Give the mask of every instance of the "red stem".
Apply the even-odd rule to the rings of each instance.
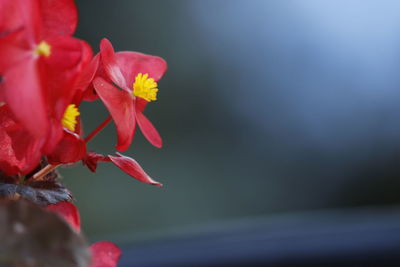
[[[110,117],[109,115],[100,125],[87,136],[84,140],[87,143],[96,136],[99,132],[105,128],[112,119],[111,115]]]

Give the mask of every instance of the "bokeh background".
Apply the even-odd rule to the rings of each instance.
[[[80,19],[77,36],[90,42],[96,52],[103,36],[109,38],[117,51],[130,50],[161,56],[169,63],[169,70],[159,84],[159,100],[148,105],[146,113],[162,135],[165,146],[161,149],[153,148],[138,131],[133,146],[124,153],[136,159],[151,176],[164,184],[163,188],[152,187],[132,179],[111,164],[101,164],[95,176],[83,167],[61,169],[65,182],[74,193],[81,212],[84,230],[90,240],[107,239],[124,243],[140,242],[205,229],[211,225],[227,225],[231,222],[273,217],[283,214],[298,214],[353,207],[391,205],[400,205],[400,17],[398,13],[400,1],[390,1],[250,0],[158,0],[100,0],[92,1],[78,0]],[[93,129],[108,115],[100,103],[83,106],[82,110],[86,131]],[[116,140],[114,125],[110,126],[89,145],[101,153],[113,153]]]

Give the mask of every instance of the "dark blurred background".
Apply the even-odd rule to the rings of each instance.
[[[169,70],[159,84],[159,100],[148,105],[146,113],[162,135],[165,144],[162,149],[153,148],[137,131],[133,147],[124,153],[135,158],[151,176],[166,185],[162,189],[139,183],[109,163],[102,164],[95,175],[81,167],[61,170],[67,184],[74,193],[81,211],[84,231],[91,240],[106,238],[121,242],[139,242],[193,230],[202,231],[211,225],[221,225],[258,218],[269,218],[283,214],[309,214],[320,210],[367,206],[396,205],[400,204],[400,43],[400,1],[360,1],[228,0],[142,0],[90,1],[78,0],[80,19],[77,36],[88,41],[97,53],[100,39],[107,36],[117,51],[130,50],[161,56],[169,63]],[[108,115],[100,103],[83,105],[82,110],[86,131],[90,131]],[[103,153],[113,153],[116,140],[114,125],[110,126],[90,144],[91,148]]]

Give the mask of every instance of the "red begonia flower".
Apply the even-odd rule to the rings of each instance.
[[[131,158],[123,155],[119,153],[116,153],[117,156],[110,156],[112,155],[105,156],[92,152],[87,154],[83,161],[83,162],[92,172],[96,171],[98,162],[112,162],[116,166],[129,175],[134,178],[142,182],[149,184],[158,186],[162,186],[162,184],[152,179],[143,169],[138,162]]]
[[[21,20],[0,23],[3,33],[0,37],[0,71],[3,81],[1,96],[9,106],[18,121],[34,135],[52,141],[51,145],[45,145],[48,153],[62,135],[62,127],[59,122],[65,109],[70,103],[74,94],[73,89],[80,72],[85,65],[89,63],[92,55],[90,47],[84,42],[70,36],[75,30],[77,19],[77,12],[73,0],[1,0],[0,9],[0,14],[10,14],[6,17],[17,17]]]
[[[90,248],[92,256],[92,259],[90,267],[113,267],[117,266],[118,261],[122,253],[120,248],[113,243],[105,241],[100,241],[102,242],[97,242],[91,245]],[[75,205],[69,202],[57,202],[59,203],[48,205],[47,210],[54,212],[58,214],[63,218],[79,233],[80,231],[80,216],[78,210]]]
[[[97,93],[109,111],[117,127],[118,143],[116,148],[121,151],[126,150],[132,142],[135,130],[136,122],[144,135],[150,143],[157,147],[162,147],[162,140],[159,134],[151,122],[144,116],[143,111],[148,102],[156,99],[157,83],[161,78],[167,69],[167,63],[161,58],[134,52],[121,52],[115,53],[111,43],[106,39],[102,39],[100,47],[101,62],[104,72],[94,79],[93,84]]]

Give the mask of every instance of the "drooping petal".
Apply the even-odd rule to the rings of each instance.
[[[162,184],[152,179],[142,168],[135,160],[129,157],[127,157],[119,153],[115,153],[118,155],[116,156],[109,156],[109,157],[114,164],[126,173],[136,179],[142,182],[158,186],[162,186]]]
[[[148,74],[151,79],[152,77],[155,81],[159,81],[167,70],[167,64],[164,59],[159,57],[145,54],[137,52],[123,51],[125,52],[117,52],[115,55],[117,63],[126,81],[129,88],[132,88],[136,76],[140,73],[144,74]]]
[[[85,157],[86,153],[86,143],[78,135],[67,130],[64,130],[64,135],[51,154],[48,155],[48,159],[49,163],[55,165],[65,163],[71,163],[79,161]]]
[[[143,134],[149,142],[153,145],[158,148],[162,148],[162,139],[154,126],[142,112],[138,111],[136,111],[136,118],[139,126]]]
[[[120,248],[113,243],[111,242],[103,241],[101,242],[97,242],[91,245],[90,249],[92,254],[92,261],[90,267],[113,267],[117,266],[118,262],[119,259],[122,253]]]
[[[100,47],[101,58],[104,69],[109,78],[117,85],[121,88],[125,90],[126,90],[126,85],[127,85],[124,77],[122,74],[115,57],[115,53],[112,45],[108,39],[105,38],[101,40]]]
[[[127,149],[130,145],[132,141],[135,129],[135,125],[134,106],[133,100],[131,96],[128,92],[120,90],[115,87],[100,77],[97,77],[93,82],[94,87],[97,93],[107,108],[111,115],[116,125],[118,138],[117,150],[123,151]]]
[[[75,31],[77,25],[78,17],[77,9],[73,0],[40,0],[40,7],[43,23],[42,38],[46,38],[53,35],[72,35]]]
[[[62,201],[64,202],[59,202],[55,204],[51,204],[47,206],[47,210],[51,211],[56,213],[66,220],[73,229],[79,233],[80,231],[80,216],[78,210],[76,206],[70,202]]]

